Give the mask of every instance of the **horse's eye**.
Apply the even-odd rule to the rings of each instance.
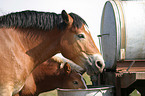
[[[78,84],[78,82],[77,81],[73,81],[74,84]]]
[[[79,34],[78,37],[81,38],[85,38],[84,34]]]

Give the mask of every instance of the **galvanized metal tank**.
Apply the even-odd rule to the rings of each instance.
[[[102,53],[106,63],[106,68],[109,69],[115,69],[117,59],[118,60],[140,60],[145,59],[145,1],[107,1],[104,6],[101,23],[101,36],[100,34],[101,42],[101,49],[103,53]]]
[[[114,86],[106,85],[104,86],[93,87],[86,89],[60,89],[58,88],[57,90],[58,96],[114,96]]]

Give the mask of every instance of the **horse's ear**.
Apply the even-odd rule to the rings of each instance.
[[[64,66],[64,70],[66,74],[70,74],[71,70],[71,66],[66,62]]]
[[[65,23],[71,25],[73,22],[73,18],[68,14],[67,13],[64,9],[61,14],[63,19]]]

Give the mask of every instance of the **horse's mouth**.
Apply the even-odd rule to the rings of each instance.
[[[100,73],[98,69],[95,68],[95,69],[91,66],[92,64],[92,62],[90,66],[90,64],[87,64],[87,66],[86,70],[88,75],[100,74],[98,73]]]

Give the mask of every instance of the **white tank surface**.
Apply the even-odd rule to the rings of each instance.
[[[106,61],[106,68],[109,69],[114,69],[116,65],[116,61],[119,60],[141,60],[145,59],[145,1],[107,1],[104,6],[101,23],[101,36],[100,34],[101,42],[101,49],[103,53],[104,60]]]

